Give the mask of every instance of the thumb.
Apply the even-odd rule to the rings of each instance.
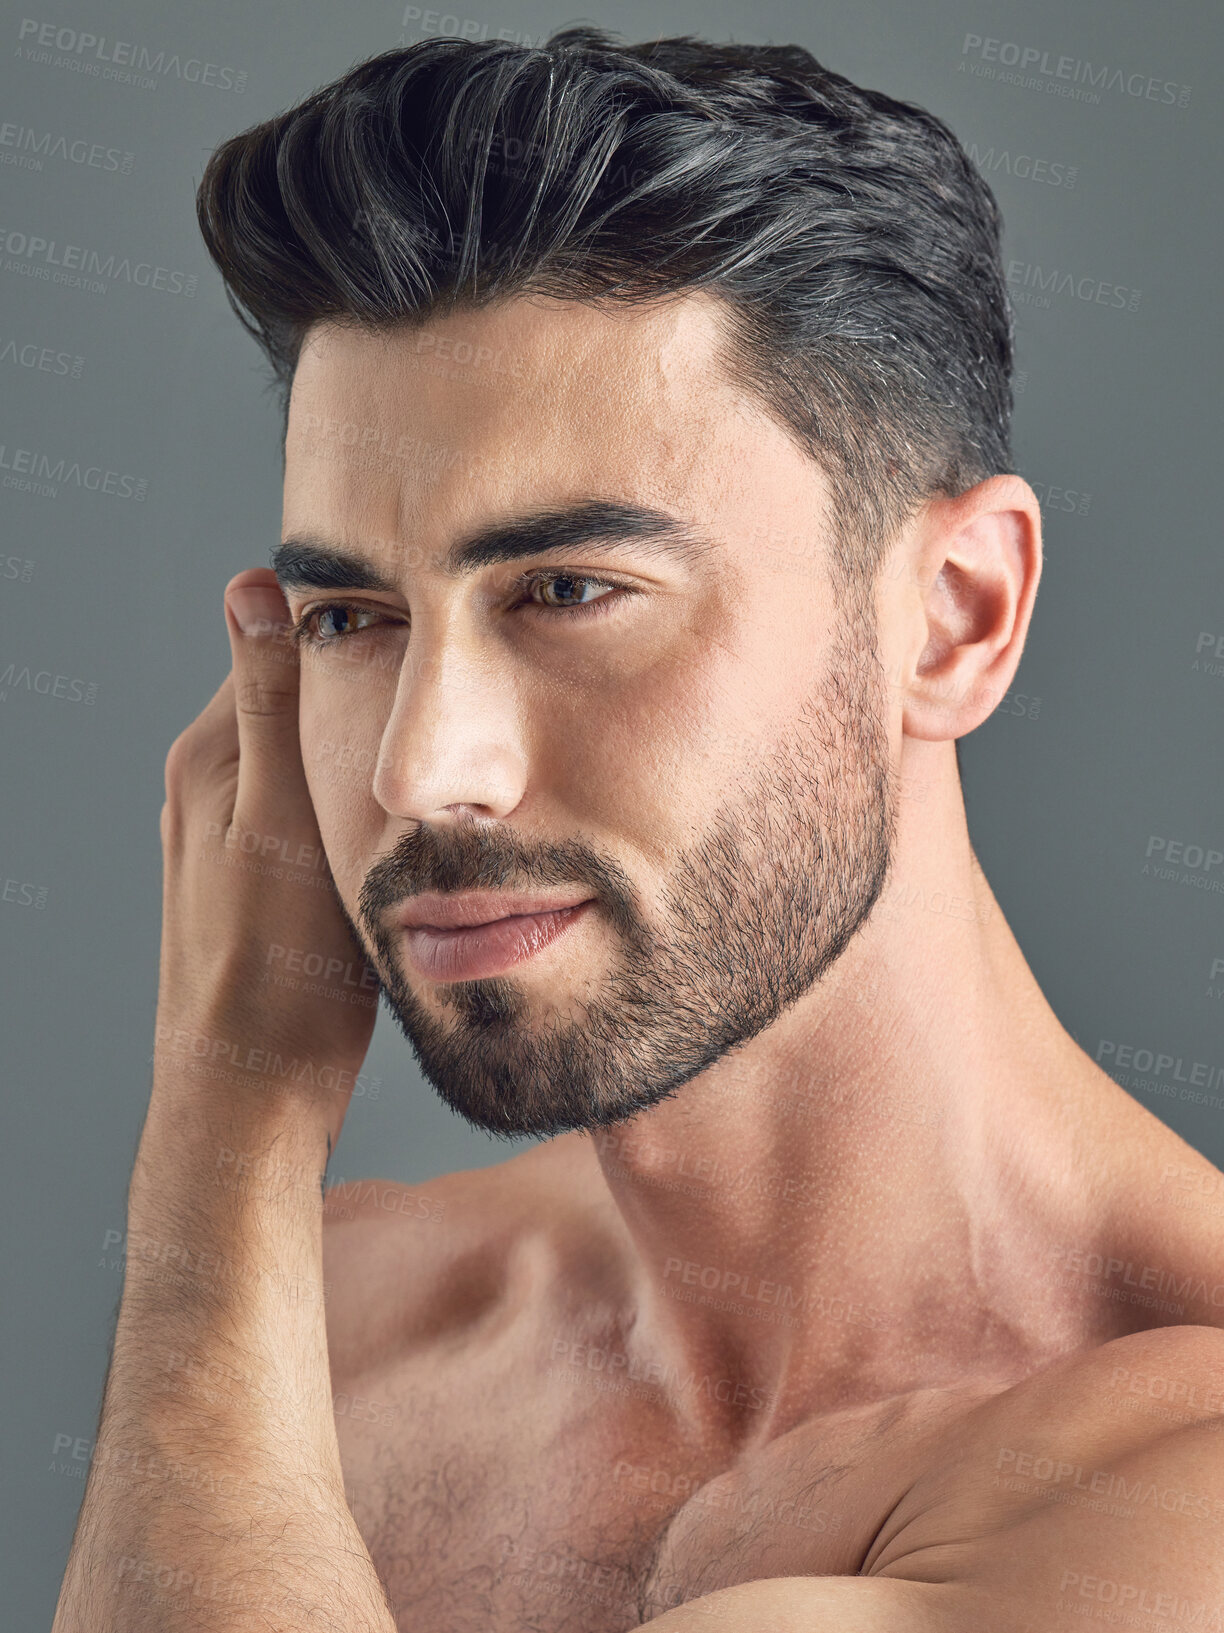
[[[301,778],[298,708],[299,696],[299,667],[296,649],[288,637],[291,620],[287,604],[272,569],[257,568],[240,571],[225,587],[226,622],[231,645],[234,697],[239,744],[238,807],[251,811],[260,803],[260,795]]]

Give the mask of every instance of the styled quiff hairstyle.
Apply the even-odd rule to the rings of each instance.
[[[1013,319],[1002,268],[998,203],[948,126],[921,108],[851,83],[798,46],[719,45],[684,36],[625,46],[600,27],[561,28],[538,47],[434,37],[372,57],[286,111],[224,142],[210,157],[196,197],[199,226],[236,314],[265,351],[280,389],[283,417],[305,332],[322,319],[384,329],[520,295],[641,302],[705,287],[723,300],[726,377],[764,406],[826,473],[833,495],[831,567],[839,591],[869,586],[896,531],[930,495],[955,494],[1009,467]]]

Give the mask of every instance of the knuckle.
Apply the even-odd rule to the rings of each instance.
[[[278,716],[286,714],[296,706],[297,691],[277,684],[273,677],[260,674],[252,674],[235,679],[235,702],[239,713],[249,716]]]

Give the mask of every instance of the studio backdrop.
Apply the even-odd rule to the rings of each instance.
[[[460,14],[382,0],[342,5],[315,0],[110,0],[53,11],[4,9],[0,109],[0,518],[0,723],[4,746],[0,921],[5,957],[5,1493],[3,1625],[16,1631],[49,1627],[89,1463],[123,1269],[126,1187],[149,1092],[161,911],[160,814],[165,752],[229,670],[221,588],[241,567],[265,565],[280,535],[280,424],[262,360],[233,317],[195,226],[194,192],[213,148],[384,48],[438,34],[534,43],[565,22],[594,21],[630,41],[689,32],[711,40],[797,43],[852,80],[924,106],[954,128],[1004,210],[1006,272],[1018,329],[1014,463],[1042,500],[1046,564],[1028,645],[1012,690],[960,748],[972,840],[1043,991],[1083,1050],[1215,1163],[1224,1163],[1224,570],[1218,530],[1221,218],[1217,194],[1222,13],[1207,1],[1082,0],[710,0],[615,1],[576,15],[533,0],[460,0]],[[512,1148],[475,1133],[442,1105],[384,1012],[329,1177],[412,1180],[503,1160]],[[957,913],[956,901],[931,898],[929,912]]]

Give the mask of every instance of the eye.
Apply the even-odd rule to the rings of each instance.
[[[530,605],[547,612],[589,613],[605,611],[604,603],[617,601],[624,595],[630,593],[625,587],[606,580],[574,573],[553,571],[525,576],[521,582],[528,595]],[[535,599],[535,590],[542,592],[539,600]]]
[[[377,609],[342,603],[328,603],[308,610],[291,627],[291,637],[298,645],[316,647],[333,645],[375,622],[384,621]],[[359,623],[363,618],[369,623]]]
[[[524,574],[517,582],[517,587],[527,598],[525,603],[534,611],[550,615],[564,615],[571,619],[601,615],[635,592],[626,586],[585,574],[553,570]],[[346,603],[326,603],[307,609],[291,627],[291,638],[297,646],[317,649],[337,645],[368,628],[383,623],[402,623],[402,619],[388,619],[381,609]]]

